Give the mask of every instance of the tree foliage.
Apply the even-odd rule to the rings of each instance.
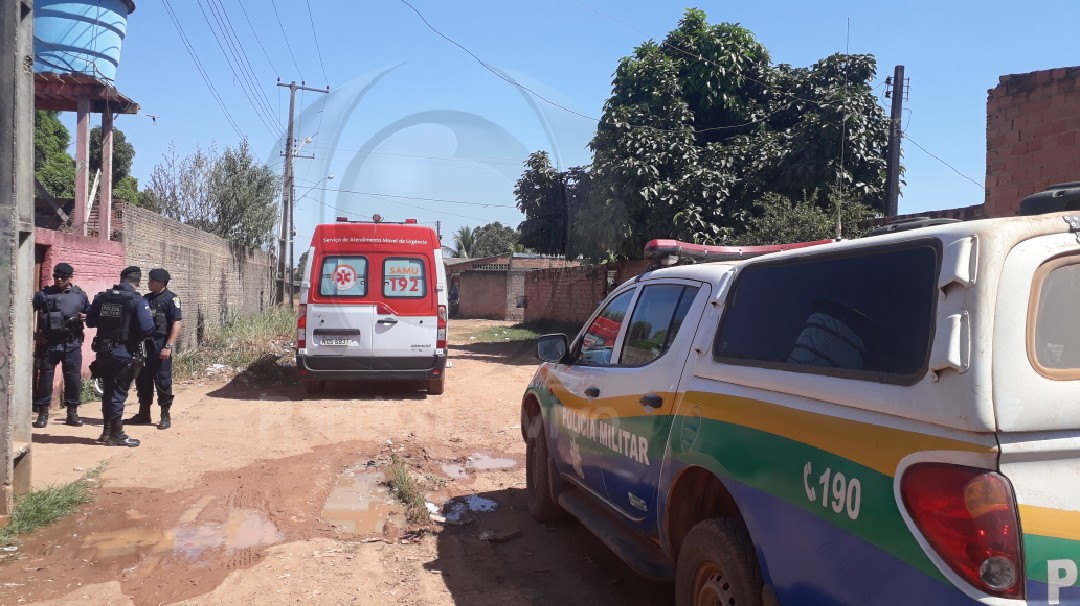
[[[474,241],[470,256],[474,258],[492,257],[513,252],[519,240],[519,233],[512,227],[503,225],[498,221],[473,229]]]
[[[208,151],[198,148],[187,157],[179,158],[172,144],[162,163],[154,167],[146,193],[148,204],[152,204],[164,215],[226,239],[239,247],[254,248],[269,242],[277,214],[276,200],[280,192],[280,180],[267,166],[256,161],[245,138],[237,149],[227,148],[220,156],[212,145]]]
[[[473,228],[466,226],[460,226],[453,236],[455,244],[455,256],[459,258],[470,258],[473,254],[475,243],[475,234]]]
[[[800,200],[794,201],[775,193],[768,193],[755,203],[755,213],[747,219],[748,230],[733,239],[733,244],[747,246],[782,243],[815,241],[836,238],[838,226],[840,230],[839,236],[847,240],[864,236],[870,229],[860,226],[876,215],[874,209],[854,199],[843,200],[834,190],[827,197],[826,206],[817,204],[817,192],[812,192]]]
[[[135,153],[134,147],[128,142],[123,132],[118,129],[113,129],[112,180],[113,184],[119,184],[125,177],[129,176]],[[103,141],[102,129],[99,125],[90,129],[89,142],[89,167],[92,174],[101,169],[102,165]]]
[[[35,123],[34,142],[35,160],[34,169],[36,178],[50,195],[56,198],[70,198],[74,196],[75,171],[75,161],[67,151],[71,138],[70,133],[59,119],[57,113],[38,110],[35,114]]]
[[[660,44],[649,40],[619,62],[603,115],[591,144],[592,162],[588,167],[556,171],[541,151],[530,156],[515,190],[519,207],[527,216],[521,227],[523,242],[545,252],[581,253],[593,259],[640,257],[643,245],[653,238],[674,238],[702,243],[729,243],[742,240],[763,213],[784,209],[777,200],[794,200],[828,213],[832,188],[873,209],[882,208],[888,123],[869,85],[876,75],[876,61],[869,55],[832,55],[805,69],[773,64],[766,48],[745,28],[729,23],[709,24],[703,11],[689,8],[678,25]],[[566,220],[570,223],[569,238],[564,237]]]

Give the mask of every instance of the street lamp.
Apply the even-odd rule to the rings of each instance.
[[[289,305],[292,309],[295,285],[294,248],[294,240],[296,233],[295,229],[294,216],[295,205],[298,200],[306,196],[324,181],[328,181],[334,179],[334,175],[330,174],[321,178],[313,185],[304,192],[301,196],[297,197],[290,195],[288,218],[289,219],[287,248],[288,270],[288,287]]]

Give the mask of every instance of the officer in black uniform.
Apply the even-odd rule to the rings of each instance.
[[[139,412],[124,422],[128,425],[152,423],[151,411],[155,390],[161,411],[158,429],[165,430],[171,427],[170,409],[173,401],[172,384],[172,354],[182,326],[181,302],[178,296],[166,288],[171,277],[168,271],[162,268],[156,268],[149,271],[148,293],[144,295],[154,318],[154,329],[150,338],[146,340],[147,352],[146,362],[135,381],[139,404]]]
[[[67,262],[54,265],[52,285],[36,292],[32,301],[33,309],[38,312],[34,366],[37,373],[33,388],[33,407],[38,416],[32,424],[36,429],[46,427],[53,394],[54,377],[56,365],[62,364],[64,388],[63,404],[67,409],[66,424],[77,427],[84,425],[76,412],[81,400],[82,343],[84,336],[84,321],[90,306],[87,296],[80,288],[72,283],[73,269]]]
[[[146,301],[134,289],[141,281],[141,269],[136,266],[130,266],[121,271],[120,282],[111,288],[96,295],[86,318],[86,325],[99,329],[92,344],[96,355],[92,370],[95,376],[100,376],[105,384],[102,400],[104,430],[98,441],[107,445],[136,447],[140,441],[129,437],[123,430],[123,408],[132,382],[137,375],[145,358],[143,339],[152,332],[154,326],[153,319]]]

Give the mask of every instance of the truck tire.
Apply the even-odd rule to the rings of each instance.
[[[679,553],[676,571],[676,606],[698,606],[717,604],[726,604],[734,606],[761,606],[763,602],[763,581],[754,548],[745,525],[740,519],[726,517],[705,519],[694,526],[686,536]]]
[[[526,492],[528,509],[533,518],[540,522],[550,522],[567,518],[566,513],[554,498],[548,473],[549,459],[542,417],[539,413],[530,422],[536,424],[536,428],[527,432],[526,445]]]

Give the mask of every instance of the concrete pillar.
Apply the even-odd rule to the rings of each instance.
[[[113,135],[113,116],[107,107],[102,115],[102,160],[100,184],[99,213],[99,237],[107,240],[111,239],[112,228],[111,223],[112,189]]]
[[[88,97],[80,96],[77,101],[76,147],[75,160],[76,165],[75,184],[75,206],[73,216],[73,229],[75,234],[86,236],[87,228],[89,192],[89,142],[90,120],[90,101]]]

